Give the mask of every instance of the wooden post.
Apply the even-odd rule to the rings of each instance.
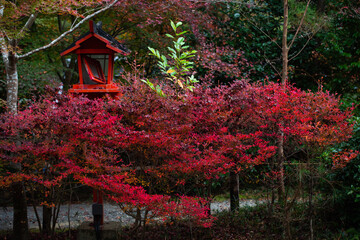
[[[93,204],[99,204],[103,205],[103,195],[99,190],[93,189]],[[104,212],[102,211],[101,219],[100,224],[103,225],[104,223]]]

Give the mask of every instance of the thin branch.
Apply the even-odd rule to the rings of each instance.
[[[90,19],[96,15],[101,13],[107,10],[116,4],[119,0],[114,0],[112,3],[101,9],[87,16],[74,26],[67,31],[62,34],[57,38],[48,44],[41,47],[33,50],[25,54],[17,56],[18,59],[21,59],[29,56],[33,54],[51,47],[57,43],[64,38],[64,37],[73,32],[82,25],[82,24]]]
[[[29,19],[28,20],[24,26],[21,30],[17,35],[17,37],[21,36],[21,33],[22,35],[24,31],[26,31],[30,30],[31,27],[35,21],[36,18],[38,14],[37,12],[35,13],[30,15]]]
[[[303,24],[308,8],[309,5],[311,1],[312,0],[308,0],[306,7],[301,20],[299,25],[293,38],[288,48],[289,49],[291,48],[301,28],[301,27]]]
[[[244,17],[248,20],[250,24],[251,24],[257,29],[261,32],[267,37],[269,38],[271,42],[275,43],[277,47],[279,47],[281,49],[283,48],[273,39],[266,33],[255,24],[257,23],[253,23],[250,19],[246,17],[244,13],[241,11],[239,11],[243,16]]]
[[[311,36],[309,36],[307,41],[303,46],[299,52],[298,52],[293,56],[288,60],[290,61],[297,57],[304,49],[308,44],[309,42],[316,34],[322,27],[321,25]]]
[[[307,41],[303,46],[294,56],[289,59],[289,61],[290,61],[297,57],[305,48],[308,44],[310,40],[311,40],[313,36],[309,37]]]
[[[279,76],[281,75],[279,71],[277,69],[268,58],[267,58],[265,53],[264,52],[263,56],[266,62],[267,63],[272,67]],[[261,52],[259,51],[258,51],[259,53]]]
[[[58,24],[59,32],[62,33],[64,28],[64,24],[62,22],[61,24],[61,19],[60,15],[57,15],[57,20]]]
[[[37,221],[40,233],[42,232],[42,227],[41,222],[36,206],[35,202],[34,191],[35,191],[32,185],[30,185],[31,189],[32,204],[34,211]]]
[[[90,9],[90,10],[84,13],[83,15],[88,15],[93,14],[90,12],[95,12],[99,10],[95,9]],[[80,18],[78,17],[76,17],[72,24],[70,28],[72,28],[76,25],[76,21]]]

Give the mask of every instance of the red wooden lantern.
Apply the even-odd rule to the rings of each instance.
[[[73,53],[77,54],[77,58],[79,73],[79,83],[74,85],[69,91],[72,95],[77,94],[85,94],[90,98],[104,97],[104,95],[108,95],[113,98],[118,98],[120,94],[119,88],[113,81],[114,57],[116,53],[126,55],[130,52],[126,48],[115,39],[104,31],[103,32],[101,21],[94,26],[93,21],[89,22],[90,31],[81,36],[60,54],[62,56]],[[93,205],[94,225],[96,230],[103,223],[103,197],[101,192],[94,190],[93,193]]]
[[[130,52],[126,48],[110,35],[103,31],[101,21],[94,26],[93,21],[89,22],[90,31],[81,36],[59,55],[64,56],[73,53],[77,54],[77,58],[79,73],[79,83],[74,85],[69,91],[72,94],[85,94],[90,98],[101,97],[105,95],[109,95],[114,98],[119,97],[120,91],[117,85],[113,81],[114,57],[116,53],[126,55]]]

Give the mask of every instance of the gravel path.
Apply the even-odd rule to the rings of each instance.
[[[86,221],[92,221],[91,203],[83,203],[79,204],[71,204],[70,214],[71,226],[73,228],[78,226],[81,222]],[[124,225],[131,224],[134,219],[125,214],[120,210],[119,206],[113,204],[105,203],[104,206],[104,221],[120,221]],[[6,208],[0,208],[0,230],[12,230],[13,209],[11,206]],[[57,223],[57,228],[68,228],[68,205],[64,205],[60,208],[59,217]],[[211,212],[213,213],[223,211],[229,209],[229,204],[228,200],[223,202],[217,202],[211,203]],[[33,207],[28,207],[29,228],[38,228],[38,225]],[[258,202],[254,200],[242,200],[240,203],[240,207],[255,206]],[[42,216],[42,207],[38,207],[37,210],[40,217]]]

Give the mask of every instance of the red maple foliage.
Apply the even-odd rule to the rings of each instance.
[[[351,115],[351,110],[341,111],[338,98],[326,92],[315,93],[302,91],[290,85],[284,87],[277,83],[261,84],[250,84],[244,81],[237,81],[230,85],[211,88],[205,85],[199,85],[193,92],[189,91],[180,96],[171,89],[165,89],[167,97],[160,97],[139,81],[131,85],[122,87],[122,96],[120,100],[103,99],[91,100],[84,98],[69,98],[63,95],[45,99],[14,115],[9,113],[0,116],[0,151],[3,168],[0,178],[0,186],[4,187],[15,181],[33,182],[46,187],[60,186],[67,177],[71,177],[84,184],[102,191],[113,201],[138,208],[146,208],[153,217],[162,217],[166,219],[185,219],[204,226],[210,226],[212,221],[206,200],[198,196],[186,196],[187,188],[193,183],[216,178],[221,174],[230,171],[240,171],[244,168],[266,163],[275,153],[279,129],[283,129],[287,149],[291,149],[293,145],[328,146],[350,138],[352,127],[347,120]],[[21,163],[22,171],[11,171],[12,165]]]

